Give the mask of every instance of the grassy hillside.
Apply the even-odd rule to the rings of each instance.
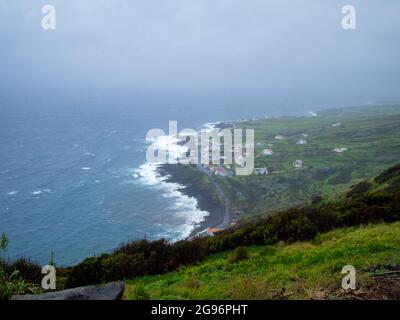
[[[199,240],[201,244],[206,245],[209,254],[203,262],[190,266],[181,265],[178,271],[162,275],[146,276],[127,281],[126,299],[262,299],[343,298],[400,299],[400,222],[393,222],[399,220],[400,198],[400,164],[383,171],[374,179],[357,184],[333,201],[322,200],[315,204],[301,208],[294,208],[224,232],[213,238]],[[346,265],[353,265],[357,271],[357,291],[346,292],[341,289],[342,269]]]
[[[226,299],[321,298],[350,297],[341,290],[342,266],[353,265],[357,271],[357,291],[350,296],[368,297],[371,293],[375,297],[396,298],[387,290],[372,290],[378,288],[377,277],[400,266],[400,222],[389,224],[383,224],[341,229],[316,236],[312,242],[300,242],[287,245],[280,243],[268,246],[253,246],[248,248],[249,255],[247,259],[232,263],[230,258],[236,254],[232,250],[210,256],[207,260],[197,266],[183,267],[180,271],[158,276],[149,276],[127,281],[125,299]],[[400,289],[400,273],[397,282],[397,289]]]

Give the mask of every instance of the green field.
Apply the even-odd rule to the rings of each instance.
[[[180,271],[157,276],[147,276],[128,281],[125,295],[125,299],[267,299],[346,298],[347,294],[341,289],[342,267],[346,265],[353,265],[357,271],[357,290],[352,293],[352,297],[356,296],[365,297],[366,292],[376,294],[372,297],[388,298],[387,294],[371,289],[377,287],[377,275],[390,273],[393,267],[400,264],[399,248],[400,244],[400,222],[390,224],[371,225],[355,228],[340,229],[321,235],[317,235],[313,241],[290,244],[279,243],[272,246],[253,246],[248,248],[249,258],[233,263],[229,260],[234,253],[229,251],[213,255],[203,262],[197,265],[188,267],[182,267]]]
[[[241,122],[234,124],[238,128],[248,128],[255,129],[255,167],[267,167],[270,172],[269,176],[242,176],[218,178],[231,201],[232,218],[238,220],[268,211],[274,211],[309,202],[317,196],[332,197],[356,183],[365,179],[369,179],[387,168],[400,161],[400,105],[385,106],[357,107],[329,110],[320,112],[318,117],[293,117],[275,118]],[[262,150],[270,145],[274,155],[266,156],[262,155]],[[303,160],[303,168],[295,169],[292,164],[294,160]],[[336,148],[347,148],[348,150],[342,153],[332,152]],[[300,146],[295,143],[302,138],[308,143]],[[274,139],[276,135],[284,136],[283,140]],[[340,122],[341,126],[331,126]]]

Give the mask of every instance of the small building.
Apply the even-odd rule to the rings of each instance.
[[[340,148],[336,148],[332,150],[332,152],[341,153],[342,153],[348,150],[348,148],[342,148],[344,147]]]
[[[330,126],[334,127],[339,127],[343,124],[339,123],[335,123]]]
[[[268,175],[268,173],[269,173],[267,168],[265,167],[263,168],[256,168],[254,169],[254,173],[257,175]]]
[[[306,133],[303,133],[302,136],[306,138],[306,137],[310,136]]]
[[[302,139],[299,140],[295,143],[298,145],[304,145],[308,143],[306,140]]]
[[[282,140],[285,138],[281,135],[276,135],[275,138],[275,140]]]
[[[262,155],[267,156],[273,155],[273,151],[272,148],[267,148],[262,151]]]
[[[296,168],[302,168],[303,166],[303,161],[301,160],[295,160],[293,163],[293,167]]]
[[[215,168],[214,174],[218,176],[221,176],[226,177],[234,175],[232,174],[234,173],[230,170],[227,170],[223,167],[221,166],[219,166]]]
[[[214,234],[219,232],[223,231],[223,229],[217,228],[208,228],[207,230],[207,234],[210,236],[214,236]]]

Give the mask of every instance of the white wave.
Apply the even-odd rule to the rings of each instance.
[[[45,193],[51,193],[52,190],[50,189],[38,189],[40,190],[36,190],[30,193],[32,195],[39,195]]]
[[[93,157],[97,155],[93,153],[88,151],[85,151],[84,154],[85,156],[89,156]]]
[[[203,129],[207,130],[211,130],[215,129],[215,128],[217,125],[223,123],[220,121],[218,122],[210,122],[206,123],[203,125]]]
[[[169,177],[159,175],[158,170],[160,163],[151,163],[147,162],[134,171],[134,176],[142,183],[148,186],[161,189],[163,197],[172,199],[173,203],[168,209],[174,212],[175,216],[185,221],[178,229],[180,235],[172,240],[177,241],[189,237],[191,233],[209,214],[209,212],[198,209],[198,201],[194,197],[190,197],[179,191],[185,187],[177,183],[168,182],[165,180]],[[184,138],[171,135],[165,135],[153,139],[149,141],[154,149],[167,151],[169,156],[168,160],[175,159],[184,156],[189,149],[185,146],[178,143],[182,141],[178,138]],[[203,125],[201,130],[208,131],[213,131],[220,122],[211,122]],[[201,132],[198,131],[191,134],[198,134]],[[185,137],[191,135],[185,133]]]
[[[19,193],[19,191],[15,190],[8,192],[7,195],[11,196],[15,195]]]
[[[171,162],[174,159],[176,159],[182,156],[188,151],[188,147],[178,144],[182,141],[176,136],[170,135],[164,135],[166,136],[162,136],[156,137],[157,138],[151,140],[152,146],[154,150],[164,151],[168,153],[168,157],[167,161]]]
[[[189,237],[191,233],[205,218],[209,213],[198,208],[198,201],[194,198],[186,195],[179,190],[185,187],[179,184],[165,181],[168,177],[164,176],[160,176],[158,172],[158,168],[160,164],[150,163],[146,163],[136,169],[140,181],[145,185],[160,189],[163,197],[172,199],[172,204],[168,209],[174,212],[175,216],[184,221],[178,229],[179,236],[178,236],[172,240],[175,241]]]
[[[81,170],[88,171],[86,170],[91,170],[91,168],[89,167],[81,167]]]

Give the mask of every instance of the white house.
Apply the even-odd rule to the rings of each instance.
[[[303,139],[299,139],[301,140],[298,140],[296,144],[299,145],[303,145],[307,144],[307,141]]]
[[[282,140],[285,138],[281,135],[276,135],[275,138],[275,140]]]
[[[334,127],[339,127],[343,124],[339,123],[335,123],[330,126]]]
[[[262,151],[262,155],[266,156],[273,155],[273,151],[272,148],[267,148]]]
[[[268,170],[265,166],[264,168],[256,168],[254,169],[254,173],[257,175],[268,175]]]
[[[301,160],[296,160],[293,162],[293,166],[296,168],[302,168],[303,166],[303,161]]]
[[[332,150],[332,152],[341,153],[342,153],[348,150],[348,148],[336,148]]]

